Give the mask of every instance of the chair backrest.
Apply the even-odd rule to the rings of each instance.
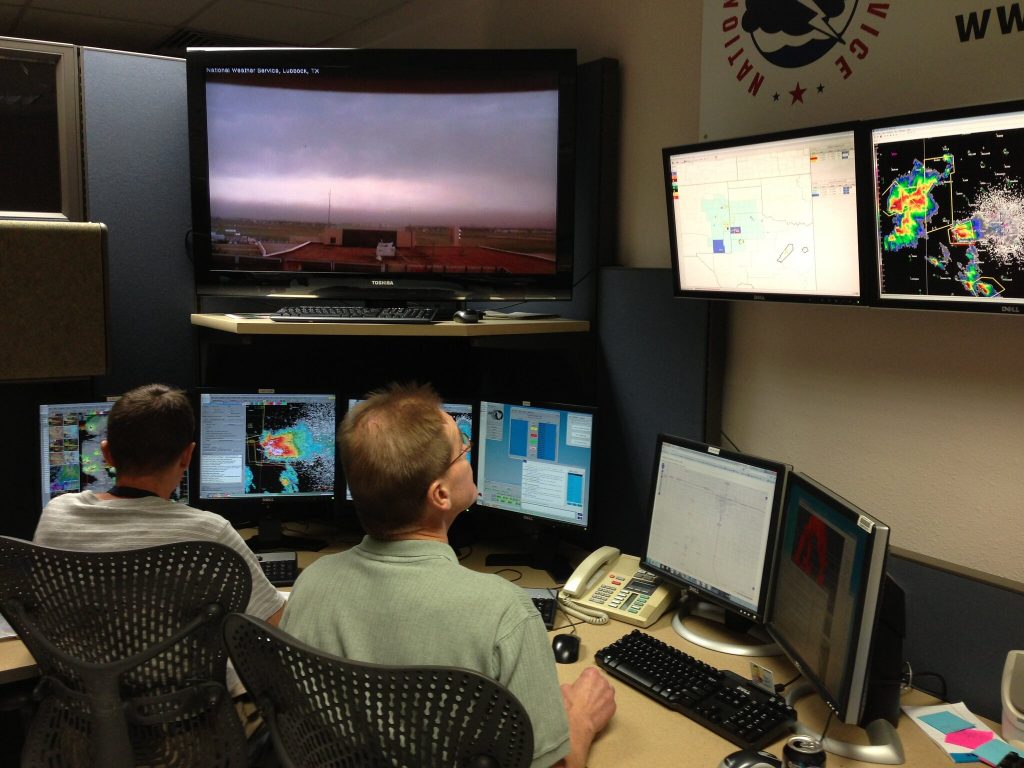
[[[31,725],[23,753],[23,765],[242,765],[246,759],[244,735],[224,685],[227,658],[221,623],[230,612],[245,610],[251,591],[251,573],[244,559],[229,548],[213,542],[183,542],[127,551],[87,552],[54,549],[7,537],[0,537],[0,609],[37,660],[42,676],[40,707]]]
[[[497,682],[471,670],[429,666],[387,666],[346,660],[311,648],[283,631],[251,617],[233,613],[223,625],[230,655],[240,676],[270,727],[276,752],[286,768],[406,766],[418,768],[476,766],[519,768],[530,765],[533,749],[533,732],[529,717],[518,698]]]

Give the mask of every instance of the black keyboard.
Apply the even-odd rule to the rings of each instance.
[[[291,586],[297,578],[299,571],[296,552],[265,552],[255,554],[264,574],[271,583],[276,586]]]
[[[554,626],[556,607],[556,602],[555,598],[537,597],[533,597],[532,601],[542,617],[546,629],[551,630]]]
[[[325,305],[312,305],[310,306],[286,306],[269,315],[271,320],[283,322],[345,322],[368,323],[433,323],[438,309],[431,307],[376,307]]]
[[[781,696],[757,688],[749,681],[730,671],[717,669],[639,630],[635,630],[595,653],[597,663],[611,675],[625,682],[669,708],[686,716],[741,748],[759,750],[791,731],[796,721],[796,713]]]

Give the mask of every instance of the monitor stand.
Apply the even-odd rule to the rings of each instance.
[[[498,553],[487,555],[485,559],[485,565],[495,567],[509,567],[524,566],[546,571],[557,585],[564,584],[571,574],[573,570],[567,558],[559,552],[559,540],[557,535],[552,529],[535,534],[533,550],[526,552],[503,554]]]
[[[798,734],[820,741],[825,752],[855,760],[874,764],[895,765],[903,764],[905,760],[903,745],[895,727],[886,719],[878,718],[860,728],[867,736],[868,744],[859,744],[843,741],[827,735],[824,739],[798,722],[795,729]],[[785,696],[787,704],[791,706],[799,699],[807,695],[815,693],[813,686],[807,681],[802,681],[791,688]]]
[[[782,654],[782,650],[767,634],[762,628],[750,620],[716,605],[698,599],[690,595],[684,595],[679,608],[672,621],[673,629],[682,637],[699,646],[732,655],[747,656],[774,656]],[[701,632],[698,623],[685,621],[691,616],[722,624],[733,637],[729,639],[721,639],[708,636]]]
[[[255,552],[263,552],[279,550],[288,551],[298,550],[303,551],[319,551],[327,546],[327,541],[314,538],[297,536],[284,533],[281,520],[274,517],[264,517],[259,520],[258,533],[246,540],[246,544]]]

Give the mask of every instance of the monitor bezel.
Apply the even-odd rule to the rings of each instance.
[[[534,400],[514,401],[510,399],[481,397],[476,404],[474,428],[478,436],[474,444],[474,477],[479,488],[482,481],[479,472],[479,459],[482,445],[483,403],[496,403],[513,407],[533,407],[544,409],[578,413],[592,416],[590,458],[586,488],[586,522],[582,524],[555,519],[519,510],[512,510],[482,503],[482,492],[471,509],[482,510],[509,518],[524,520],[534,525],[547,527],[556,531],[573,531],[583,534],[589,532],[593,527],[594,506],[593,489],[593,475],[596,463],[596,453],[594,437],[598,420],[598,410],[596,406],[572,403]]]
[[[314,387],[252,387],[203,387],[193,390],[193,406],[195,413],[195,436],[196,446],[189,469],[192,480],[189,484],[190,506],[216,513],[224,517],[236,527],[255,527],[262,518],[277,515],[298,519],[329,518],[333,515],[339,494],[338,487],[340,472],[336,435],[340,417],[338,405],[340,399],[335,391]],[[253,397],[274,395],[285,396],[329,396],[335,399],[334,450],[334,485],[332,493],[299,495],[282,494],[272,495],[253,494],[229,497],[202,497],[201,492],[201,464],[203,440],[203,427],[202,404],[204,395]]]
[[[444,49],[248,48],[189,48],[186,53],[186,73],[190,158],[192,229],[191,245],[197,292],[204,295],[344,298],[369,301],[435,301],[568,300],[572,295],[574,266],[576,102],[576,49]],[[424,273],[389,273],[383,280],[379,272],[345,273],[326,271],[256,271],[215,269],[212,254],[205,68],[231,66],[271,67],[316,66],[343,66],[359,73],[406,71],[443,73],[447,71],[468,72],[485,76],[489,73],[543,71],[558,74],[558,126],[556,214],[556,266],[553,274],[460,274],[455,276]]]
[[[884,117],[864,122],[864,129],[872,192],[868,215],[871,239],[869,253],[874,295],[874,307],[887,308],[977,312],[1016,315],[1024,315],[1024,298],[1019,302],[989,301],[973,298],[917,298],[905,295],[884,295],[882,288],[882,253],[879,246],[881,236],[879,226],[881,217],[874,135],[874,131],[889,129],[921,123],[936,123],[954,120],[994,116],[1016,112],[1024,113],[1024,100],[1008,101]]]
[[[847,659],[843,671],[842,691],[832,691],[797,650],[772,619],[778,598],[777,579],[781,568],[776,568],[771,600],[764,624],[766,630],[794,665],[842,722],[858,726],[866,703],[871,681],[869,679],[875,635],[881,610],[887,567],[890,530],[887,525],[802,472],[790,476],[779,524],[776,559],[780,564],[784,555],[785,529],[791,494],[800,492],[815,498],[843,516],[846,522],[865,532],[867,538],[864,565],[867,571],[855,600],[855,607],[860,613],[853,625],[856,631],[852,658]]]
[[[736,451],[732,451],[709,444],[671,434],[661,433],[656,438],[649,499],[646,509],[647,534],[641,561],[642,568],[656,574],[670,584],[678,586],[683,593],[714,604],[746,620],[759,624],[763,623],[769,603],[775,560],[782,500],[792,468],[786,463]],[[765,546],[765,555],[757,608],[753,613],[746,606],[740,606],[716,593],[679,576],[650,559],[651,530],[653,525],[658,474],[663,448],[666,444],[690,450],[702,455],[712,455],[757,468],[775,471],[779,477],[776,482]]]
[[[839,123],[666,147],[662,149],[663,187],[667,210],[667,224],[673,280],[673,295],[678,298],[694,298],[712,300],[734,300],[860,306],[873,304],[875,284],[871,278],[873,261],[871,252],[866,245],[871,222],[869,208],[864,202],[868,188],[873,189],[870,173],[871,164],[865,160],[871,147],[860,120]],[[854,146],[855,197],[857,244],[857,267],[859,295],[791,293],[783,292],[756,292],[685,288],[681,285],[681,269],[677,237],[671,173],[671,158],[676,155],[747,146],[766,143],[834,134],[852,131]]]

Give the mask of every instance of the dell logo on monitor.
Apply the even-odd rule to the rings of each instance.
[[[371,285],[378,286],[394,286],[395,284],[393,280],[377,279],[371,279],[370,281]]]
[[[1014,313],[1020,313],[1019,307],[1013,306],[1005,306],[1001,307],[1001,312]]]

